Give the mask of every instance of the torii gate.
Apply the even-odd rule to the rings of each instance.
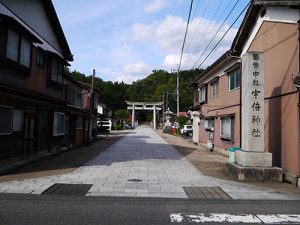
[[[153,128],[156,129],[156,111],[162,109],[161,107],[163,104],[163,102],[134,102],[126,101],[126,102],[128,106],[127,108],[128,110],[132,110],[132,127],[134,127],[135,123],[134,124],[135,118],[135,110],[153,110]]]

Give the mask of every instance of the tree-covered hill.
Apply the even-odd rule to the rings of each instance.
[[[133,84],[126,84],[122,82],[103,81],[100,77],[95,77],[94,83],[96,88],[101,91],[100,101],[105,104],[114,111],[120,109],[125,109],[126,105],[125,101],[163,101],[163,95],[165,92],[165,99],[168,100],[168,105],[172,111],[176,111],[175,91],[176,87],[176,73],[169,73],[163,70],[155,70],[145,78],[132,83]],[[189,86],[193,79],[203,71],[196,68],[196,70],[188,70],[180,72],[180,110],[183,111],[188,109],[193,104],[193,91]],[[66,70],[67,73],[74,78],[80,81],[91,83],[92,76],[87,76],[77,71],[69,72],[71,71]]]

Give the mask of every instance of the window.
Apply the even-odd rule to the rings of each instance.
[[[232,139],[233,128],[232,123],[232,117],[228,116],[224,117],[222,117],[221,120],[221,139],[230,140]]]
[[[54,112],[53,129],[53,136],[55,136],[64,135],[65,129],[65,114],[63,113],[58,112]]]
[[[205,102],[206,102],[206,86],[204,86],[200,88],[199,91],[199,101],[200,103]]]
[[[13,131],[15,131],[19,132],[23,131],[24,119],[24,112],[23,110],[15,109],[13,111]]]
[[[98,96],[95,92],[94,96],[93,109],[97,109],[98,105]]]
[[[219,93],[219,84],[218,86],[219,81],[217,80],[215,81],[210,84],[211,94],[211,98],[213,98],[218,97]]]
[[[37,50],[36,63],[36,67],[42,69],[44,69],[45,63],[45,54],[43,50],[39,48]]]
[[[85,130],[88,131],[88,120],[85,120]]]
[[[76,121],[76,129],[83,129],[83,118],[82,117],[78,117]]]
[[[14,31],[10,29],[9,28],[8,33],[7,48],[7,52],[6,56],[11,59],[17,62],[18,62],[19,54],[19,35]]]
[[[0,135],[3,134],[11,134],[12,132],[12,125],[13,113],[13,109],[10,107],[0,106]]]
[[[214,119],[205,119],[205,130],[209,130],[210,131],[213,127],[214,129]]]
[[[67,116],[65,116],[65,134],[64,132],[65,135],[69,134],[69,117]]]
[[[240,68],[239,68],[229,73],[229,89],[230,91],[236,89],[240,87],[241,76],[241,72]]]
[[[16,32],[10,29],[8,31],[7,50],[6,54],[7,58],[8,58],[24,66],[29,68],[30,67],[31,53],[31,42],[30,42],[26,39],[22,37]]]
[[[198,102],[199,102],[199,93],[198,89],[195,93],[195,101]]]
[[[82,108],[82,94],[69,87],[68,86],[67,97],[67,104],[78,108]]]
[[[62,84],[63,82],[63,65],[61,63],[60,64],[56,58],[53,58],[52,62],[51,79],[52,81]]]

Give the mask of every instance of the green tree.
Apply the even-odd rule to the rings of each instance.
[[[127,119],[128,119],[129,115],[129,114],[126,110],[122,109],[115,111],[115,115],[120,121],[122,125],[123,123],[123,121]]]
[[[101,78],[96,76],[94,80],[95,88],[101,92],[100,97],[100,102],[105,104],[114,112],[120,109],[127,108],[126,101],[162,101],[163,97],[163,93],[168,93],[168,105],[171,111],[176,111],[176,97],[175,93],[176,85],[176,73],[170,73],[164,70],[153,70],[146,78],[136,81],[131,84],[126,84],[122,82],[103,81]],[[200,75],[203,70],[201,69],[197,69],[191,70],[180,71],[179,75],[180,79],[180,111],[187,111],[193,104],[193,90],[190,86],[191,82],[195,79],[196,76]],[[64,71],[68,75],[72,76],[74,79],[91,84],[92,82],[92,75],[86,75],[76,70],[71,72],[67,66]]]
[[[181,128],[188,122],[188,118],[184,116],[178,116],[177,115],[176,120],[179,124],[179,128]]]

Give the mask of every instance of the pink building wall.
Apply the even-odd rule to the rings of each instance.
[[[230,91],[229,88],[229,78],[227,73],[223,72],[218,81],[219,83],[219,93],[218,97],[211,98],[211,87],[208,83],[207,90],[207,103],[202,105],[200,111],[202,114],[202,119],[200,124],[199,141],[202,143],[208,143],[208,133],[205,129],[204,118],[214,118],[214,145],[220,148],[227,149],[231,147],[240,147],[240,88]],[[231,141],[226,141],[221,139],[221,118],[225,116],[233,116],[233,136]],[[218,69],[224,71],[233,65],[226,63],[230,59],[225,59],[223,65],[222,62],[220,67],[216,66],[216,72],[212,71],[211,73],[199,80],[199,85],[205,81],[214,78]]]
[[[248,51],[260,51],[264,53],[265,63],[265,150],[273,153],[273,164],[282,168],[284,172],[299,176],[300,172],[299,137],[299,114],[298,97],[299,93],[294,86],[293,81],[293,76],[297,74],[299,70],[298,66],[299,58],[297,34],[297,24],[274,22],[264,22],[253,41]]]

